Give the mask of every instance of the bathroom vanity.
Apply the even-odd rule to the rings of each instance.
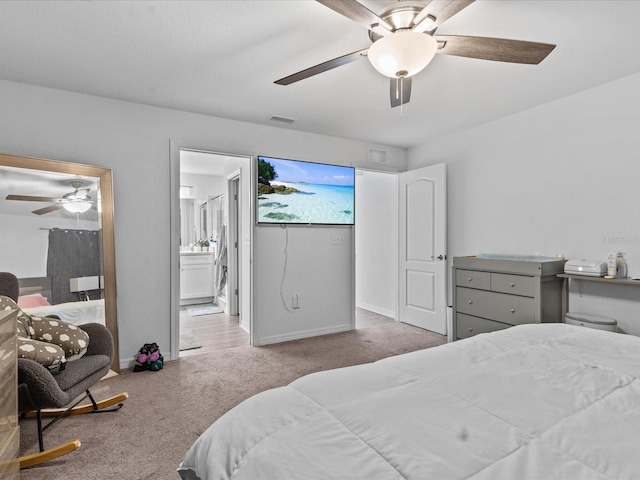
[[[215,252],[199,252],[183,251],[180,255],[180,301],[181,305],[185,305],[195,303],[202,303],[213,301],[214,295],[214,268]]]

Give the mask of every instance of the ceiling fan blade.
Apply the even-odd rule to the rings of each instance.
[[[279,85],[288,85],[338,67],[358,60],[366,56],[367,48],[341,56],[306,69],[273,82]]]
[[[393,29],[392,26],[362,4],[355,0],[316,0],[316,1],[340,14],[372,31],[381,35],[386,35],[391,33]]]
[[[63,207],[60,205],[53,205],[46,207],[36,210],[32,212],[34,214],[41,215],[49,213],[58,210]]]
[[[11,194],[6,196],[6,200],[32,201],[41,202],[50,202],[57,201],[57,198],[45,197],[38,196],[20,195],[15,195]]]
[[[413,20],[414,25],[413,29],[420,31],[433,30],[438,27],[447,20],[465,8],[472,4],[475,0],[432,0]],[[425,25],[420,26],[428,17],[431,17],[432,21]]]
[[[396,107],[400,105],[408,103],[410,101],[412,82],[412,77],[405,77],[403,78],[390,78],[390,100],[392,108]]]
[[[554,49],[555,45],[542,43],[485,37],[455,36],[443,36],[439,35],[434,37],[439,43],[438,53],[473,58],[505,62],[528,64],[539,64]]]

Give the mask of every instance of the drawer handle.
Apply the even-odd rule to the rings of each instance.
[[[470,333],[473,332],[473,328],[469,328],[469,331]]]
[[[515,309],[511,308],[513,309],[510,309],[511,314],[512,313],[515,313]]]
[[[474,301],[470,300],[468,302],[469,305],[473,304],[473,302]]]
[[[470,282],[473,280],[470,276],[468,279],[469,283]]]
[[[510,283],[510,286],[513,287],[515,286],[515,283]]]

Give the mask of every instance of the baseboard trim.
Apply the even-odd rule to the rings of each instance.
[[[135,364],[135,360],[125,360],[121,359],[120,362],[120,369],[121,371],[124,370],[132,369]]]
[[[270,336],[258,339],[254,346],[261,346],[306,338],[348,331],[352,330],[352,326],[350,325],[339,325],[310,330],[303,331],[287,334]]]
[[[356,307],[360,308],[382,315],[392,318],[395,320],[396,318],[395,312],[390,310],[386,309],[370,304],[356,300]]]
[[[201,304],[205,304],[214,302],[214,297],[212,296],[210,297],[204,297],[188,299],[181,299],[180,302],[180,306],[185,306]]]

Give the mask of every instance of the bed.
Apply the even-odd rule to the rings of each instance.
[[[24,312],[28,314],[42,317],[51,315],[55,315],[67,322],[77,325],[89,323],[99,323],[105,326],[105,312],[104,299],[97,299],[85,301],[79,301],[51,304],[51,279],[48,277],[33,277],[29,278],[19,278],[20,287],[19,291],[18,304]]]
[[[67,322],[76,325],[80,325],[88,323],[99,323],[105,326],[105,314],[104,299],[98,299],[94,300],[69,302],[52,305],[44,305],[32,307],[25,307],[21,309],[28,314],[42,317],[46,316],[55,315]]]
[[[218,419],[190,447],[178,469],[183,480],[381,479],[448,479],[492,480],[555,479],[604,480],[640,478],[640,337],[559,324],[536,324],[519,326],[367,364],[310,374],[284,387],[266,391],[249,398]]]

